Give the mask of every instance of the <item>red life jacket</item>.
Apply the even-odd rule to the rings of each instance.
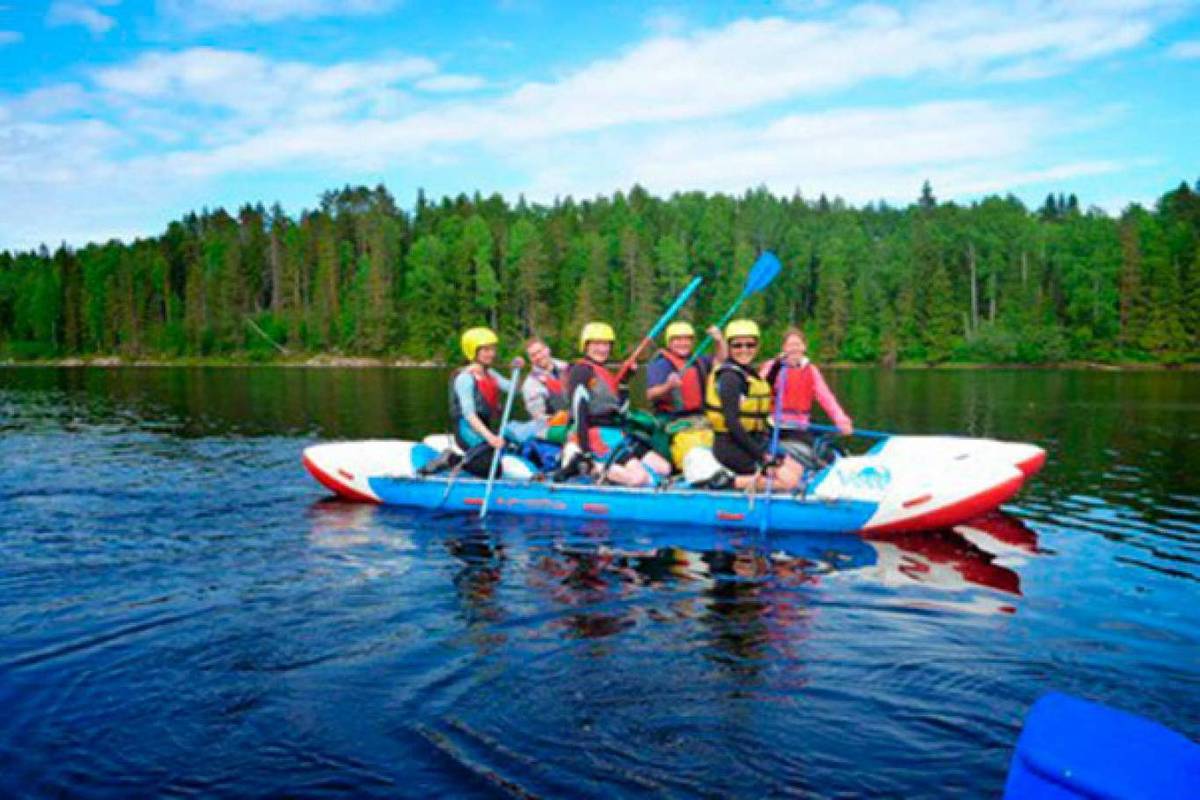
[[[474,383],[474,400],[477,414],[486,425],[499,421],[501,416],[500,393],[500,387],[496,379],[485,368],[482,373],[467,366],[455,372],[450,384],[450,414],[452,419],[456,424],[463,416],[462,409],[459,404],[457,394],[454,390],[454,383],[458,376],[464,370],[470,370]]]
[[[589,405],[591,414],[596,417],[602,417],[615,414],[620,410],[622,404],[620,387],[614,374],[609,371],[605,366],[585,358],[578,360],[577,365],[587,366],[591,370],[596,382],[595,386],[589,383],[588,389],[590,396]]]
[[[703,410],[704,402],[704,385],[706,376],[703,370],[703,362],[698,360],[683,373],[687,361],[668,350],[660,350],[659,355],[667,360],[673,367],[675,372],[681,375],[682,382],[678,394],[679,404],[675,392],[668,392],[656,399],[655,409],[664,413],[697,413]]]
[[[620,392],[619,385],[614,374],[607,369],[604,365],[596,363],[590,359],[585,358],[580,360],[576,363],[589,367],[597,379],[601,380],[606,385],[613,396],[618,396]]]
[[[473,376],[475,381],[476,388],[486,404],[488,409],[489,417],[499,418],[501,409],[500,402],[500,387],[494,376],[486,369],[481,373],[475,372]]]
[[[531,375],[545,386],[549,394],[547,401],[547,407],[552,413],[566,409],[568,404],[566,394],[566,387],[556,366],[549,371],[540,371]]]
[[[801,368],[787,368],[786,379],[780,412],[781,420],[785,422],[804,423],[808,421],[815,395],[815,386],[811,362],[806,362]],[[780,380],[782,372],[776,376],[776,383]]]

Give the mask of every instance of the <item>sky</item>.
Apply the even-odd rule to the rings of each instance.
[[[477,191],[549,203],[557,197],[591,197],[641,185],[657,195],[694,190],[737,193],[762,185],[779,194],[908,204],[928,179],[938,199],[967,202],[991,194],[1013,194],[1036,207],[1049,192],[1076,193],[1082,204],[1117,213],[1130,202],[1153,203],[1165,190],[1200,178],[1200,1],[1113,0],[861,3],[779,0],[736,3],[360,0],[0,0],[0,251],[157,235],[188,210],[278,202],[292,215],[317,204],[320,192],[347,184],[385,184],[406,208],[414,204],[418,186],[433,198]]]

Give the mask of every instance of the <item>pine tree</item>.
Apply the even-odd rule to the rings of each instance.
[[[719,316],[738,294],[760,248],[776,249],[785,269],[772,288],[746,303],[741,313],[761,320],[769,346],[787,323],[808,328],[816,352],[827,358],[939,361],[949,357],[1028,361],[1106,357],[1118,352],[1168,361],[1200,356],[1200,195],[1186,182],[1164,194],[1150,211],[1134,205],[1116,221],[1094,207],[1083,213],[1076,195],[1052,192],[1034,213],[1010,195],[967,204],[938,203],[928,182],[907,209],[880,203],[852,209],[840,198],[775,197],[761,187],[736,196],[690,192],[657,199],[641,188],[578,202],[566,197],[548,206],[478,194],[432,201],[419,192],[415,218],[397,209],[385,187],[347,186],[322,194],[319,209],[290,220],[279,206],[243,205],[234,218],[221,209],[187,214],[150,239],[0,255],[0,351],[28,355],[63,353],[208,354],[264,348],[247,326],[249,320],[295,348],[381,353],[398,344],[406,354],[427,357],[444,351],[463,326],[487,322],[510,338],[532,329],[573,350],[579,326],[592,319],[609,320],[627,339],[638,335],[694,273],[706,280],[688,315],[702,322]]]
[[[208,323],[208,292],[204,263],[201,256],[199,243],[193,238],[189,237],[182,245],[182,255],[185,272],[184,307],[184,322],[188,351],[192,354],[200,355],[204,353]]]
[[[1181,321],[1187,338],[1187,349],[1194,353],[1200,352],[1200,248],[1196,248],[1192,263],[1184,278],[1182,293],[1183,299]]]
[[[669,234],[660,237],[655,248],[655,259],[657,266],[656,282],[659,302],[670,302],[684,287],[688,280],[687,250],[677,237]]]
[[[515,223],[509,234],[508,258],[511,271],[514,275],[518,312],[520,316],[520,333],[525,336],[543,330],[548,319],[545,297],[547,262],[537,228],[529,220],[523,219]]]
[[[950,282],[944,266],[939,262],[933,266],[923,293],[923,337],[927,358],[930,363],[940,363],[948,358],[954,346],[956,317]]]
[[[573,316],[567,333],[573,347],[575,338],[584,325],[589,321],[611,319],[608,292],[608,283],[610,268],[607,245],[603,237],[598,233],[593,231],[586,234],[580,244],[585,266],[584,276]]]
[[[620,258],[624,272],[627,294],[627,304],[624,319],[627,323],[625,332],[627,339],[641,338],[655,321],[655,311],[654,271],[650,260],[643,252],[641,242],[635,230],[628,226],[621,230],[619,238]]]
[[[839,355],[848,331],[850,297],[846,279],[840,267],[825,265],[820,271],[820,281],[818,291],[818,308],[817,317],[819,328],[818,338],[821,357],[826,360],[836,359]]]
[[[334,234],[332,221],[326,214],[322,213],[315,216],[313,225],[316,248],[316,270],[313,278],[312,301],[309,316],[309,344],[315,348],[336,347],[338,343],[336,326],[341,314],[339,277],[340,271],[340,257],[338,245]]]
[[[1162,356],[1174,355],[1186,349],[1187,335],[1180,321],[1180,309],[1182,294],[1177,267],[1171,260],[1162,226],[1146,214],[1139,218],[1139,234],[1146,285],[1147,311],[1145,324],[1138,341],[1144,350]]]
[[[361,336],[362,344],[368,352],[380,353],[392,343],[394,331],[392,303],[395,266],[399,258],[400,235],[390,214],[390,196],[377,197],[363,217],[364,253],[362,260],[365,268]]]
[[[428,234],[416,239],[408,255],[408,267],[407,306],[411,311],[409,338],[414,351],[423,357],[440,356],[454,356],[454,324],[451,318],[451,288],[446,279],[448,251],[445,245],[437,234]]]
[[[937,200],[933,193],[929,180],[925,180],[922,185],[921,192],[918,201],[918,208],[928,213],[937,207]]]
[[[1122,260],[1119,281],[1120,309],[1120,329],[1118,341],[1122,347],[1129,348],[1140,342],[1144,325],[1144,310],[1142,294],[1142,262],[1141,247],[1136,219],[1130,214],[1121,220],[1120,233]]]
[[[500,288],[493,263],[494,255],[494,244],[491,231],[484,219],[478,215],[474,215],[469,218],[463,230],[463,247],[469,260],[469,269],[473,279],[473,291],[472,304],[474,313],[494,328],[498,323],[497,317]]]
[[[81,268],[76,255],[65,247],[60,247],[55,256],[61,278],[62,297],[60,303],[63,318],[62,331],[62,348],[65,353],[80,353],[82,341],[82,322],[80,318],[83,290]]]

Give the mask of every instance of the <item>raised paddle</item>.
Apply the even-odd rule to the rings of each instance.
[[[616,376],[616,381],[619,385],[635,367],[639,357],[644,350],[651,345],[665,327],[678,313],[683,306],[691,297],[703,281],[698,275],[690,281],[667,310],[659,319],[630,355],[623,363]]]
[[[495,449],[489,472],[483,501],[480,511],[480,520],[484,519],[486,516],[497,470],[501,460],[504,446]],[[521,369],[521,366],[514,366],[510,378],[510,385],[499,428],[500,437],[503,437],[505,428],[510,418],[514,398],[517,392],[517,383]]]
[[[741,294],[720,320],[715,323],[716,328],[722,328],[733,316],[745,301],[751,296],[761,291],[771,284],[781,270],[781,265],[777,257],[771,251],[764,251],[753,264]],[[685,372],[713,342],[710,334],[697,346],[681,372]]]

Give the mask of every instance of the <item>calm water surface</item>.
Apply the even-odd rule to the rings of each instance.
[[[1001,515],[955,530],[876,542],[845,536],[783,538],[533,520],[437,516],[330,501],[299,465],[301,447],[323,439],[421,435],[444,426],[444,373],[433,371],[257,369],[0,369],[0,796],[398,796],[527,794],[541,796],[997,796],[1027,706],[1047,689],[1065,690],[1145,714],[1200,739],[1200,373],[831,371],[831,383],[863,427],[987,435],[1038,442],[1051,452],[1046,470]]]

